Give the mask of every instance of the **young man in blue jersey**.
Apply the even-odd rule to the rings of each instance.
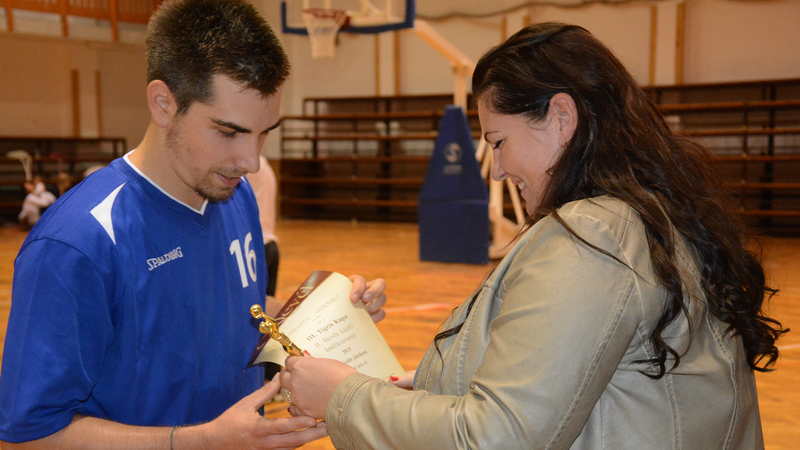
[[[260,333],[248,307],[264,303],[267,278],[260,225],[253,191],[242,176],[259,169],[259,156],[267,133],[278,126],[281,87],[289,73],[289,63],[275,35],[251,5],[243,0],[179,0],[163,4],[147,28],[148,80],[147,99],[152,119],[142,143],[133,151],[86,179],[51,206],[24,242],[15,263],[12,303],[0,378],[0,440],[7,442],[2,448],[194,448],[293,448],[326,435],[326,430],[310,417],[266,419],[257,410],[280,389],[277,379],[264,385],[262,369],[244,369]],[[363,301],[375,320],[382,319],[385,282],[354,276],[353,301]]]

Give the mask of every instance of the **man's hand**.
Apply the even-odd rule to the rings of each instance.
[[[386,286],[386,282],[380,278],[367,282],[363,276],[359,275],[351,275],[349,278],[353,284],[350,297],[351,301],[355,303],[359,301],[363,302],[367,311],[370,315],[373,321],[377,323],[385,317],[386,313],[382,309],[386,302],[387,298],[384,292]],[[268,316],[275,317],[284,305],[285,301],[279,301],[273,297],[267,297],[265,304],[264,311]]]
[[[349,278],[353,284],[350,298],[353,303],[360,301],[364,302],[365,308],[370,315],[373,321],[377,323],[384,318],[386,314],[382,307],[386,304],[387,298],[384,292],[386,286],[386,282],[380,278],[367,282],[363,276],[359,275],[351,275]]]
[[[326,436],[327,430],[324,424],[319,425],[315,419],[305,416],[273,419],[265,418],[258,413],[258,409],[275,395],[281,387],[277,374],[271,382],[238,402],[213,421],[196,427],[178,428],[173,436],[173,446],[174,450],[194,448],[217,448],[221,449],[238,448],[283,449],[295,448]]]

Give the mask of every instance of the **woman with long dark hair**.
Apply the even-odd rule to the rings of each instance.
[[[511,180],[520,188],[529,216],[526,231],[474,295],[454,311],[421,362],[410,391],[364,376],[333,360],[289,357],[280,382],[292,392],[292,411],[325,419],[336,448],[499,448],[654,449],[763,448],[754,372],[768,370],[778,357],[775,341],[786,330],[763,313],[762,303],[775,292],[766,286],[763,267],[746,247],[739,219],[725,209],[705,149],[673,133],[618,59],[584,28],[548,22],[527,27],[482,57],[473,75],[473,95],[477,99],[482,130],[494,153],[493,178]]]

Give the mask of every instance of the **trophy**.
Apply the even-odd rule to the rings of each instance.
[[[250,307],[251,315],[257,319],[264,319],[264,321],[259,324],[259,329],[262,334],[267,334],[281,344],[284,349],[289,355],[296,356],[304,356],[303,351],[291,341],[291,339],[279,330],[277,323],[274,319],[266,315],[263,311],[260,305],[256,304]]]

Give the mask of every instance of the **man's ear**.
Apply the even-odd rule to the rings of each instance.
[[[554,95],[550,100],[549,110],[553,115],[558,135],[558,142],[561,147],[565,147],[574,134],[578,124],[578,117],[577,108],[573,98],[569,94],[561,92]]]
[[[168,86],[162,80],[155,80],[150,82],[147,88],[147,95],[148,107],[150,111],[152,120],[156,126],[163,128],[168,128],[177,112],[177,104]]]

